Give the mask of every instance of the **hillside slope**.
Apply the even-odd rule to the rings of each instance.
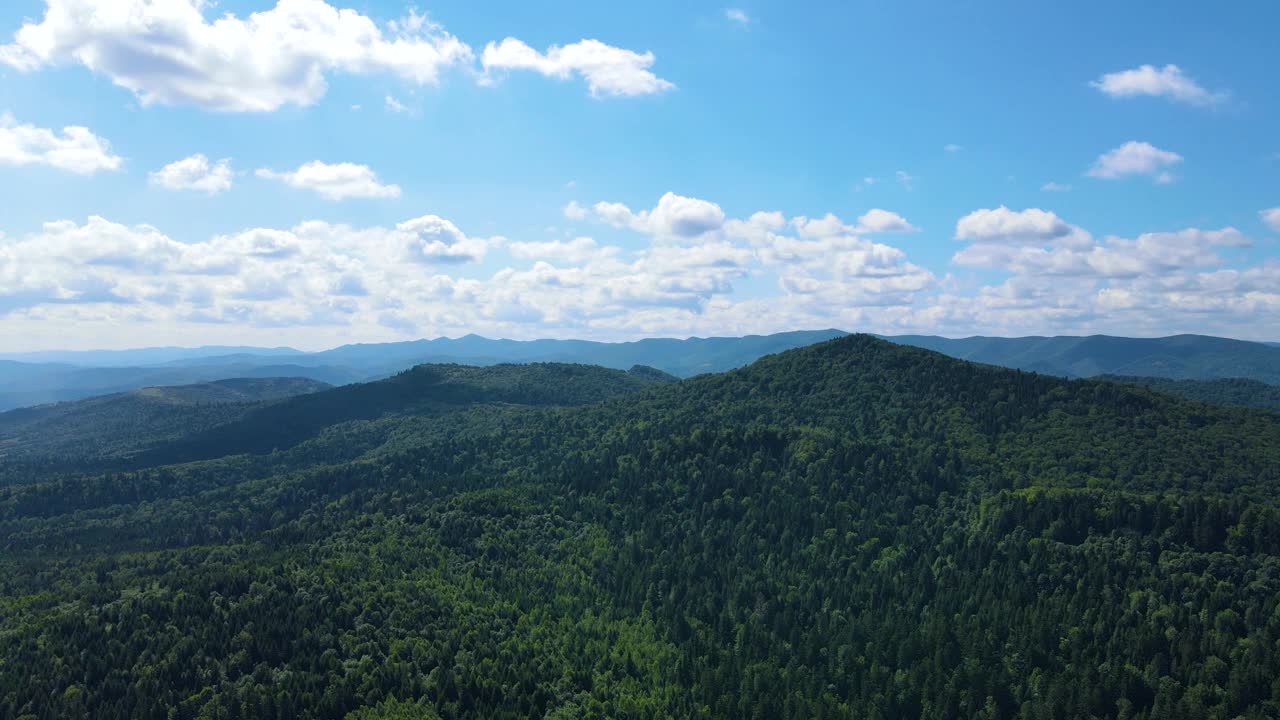
[[[1280,413],[1280,386],[1243,378],[1230,378],[1207,380],[1177,380],[1166,378],[1102,375],[1099,379],[1145,386],[1158,391],[1189,399],[1212,404],[1255,408]]]
[[[183,462],[246,453],[263,453],[292,447],[335,425],[390,416],[444,414],[477,404],[496,404],[564,406],[582,405],[676,381],[675,377],[640,365],[627,372],[586,365],[550,363],[477,367],[457,365],[420,365],[383,380],[340,387],[258,408],[236,421],[194,434],[146,453],[140,461],[153,464]]]
[[[855,335],[767,357],[742,370],[656,385],[582,406],[490,402],[382,417],[412,428],[400,445],[332,465],[265,466],[250,455],[0,488],[0,716],[51,718],[253,717],[630,718],[1271,718],[1280,710],[1280,424],[1274,414],[1207,406],[1116,383],[1062,379],[966,363],[925,351]],[[571,392],[548,373],[515,393],[533,401]],[[347,404],[377,406],[392,395],[384,384],[347,388]],[[483,390],[501,399],[513,384]]]
[[[256,404],[328,389],[328,384],[304,378],[281,378],[235,378],[191,385],[154,387],[66,402],[18,409],[0,413],[0,461],[41,457],[68,459],[74,457],[108,457],[135,452],[145,447],[231,421],[250,411]]]

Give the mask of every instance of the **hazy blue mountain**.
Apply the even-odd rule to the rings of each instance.
[[[156,364],[124,367],[82,367],[64,362],[39,364],[0,359],[0,410],[74,399],[159,385],[188,384],[232,377],[300,376],[337,385],[381,378],[424,363],[486,366],[504,363],[564,362],[589,364],[623,370],[641,364],[681,377],[741,367],[765,355],[804,346],[845,334],[837,329],[734,338],[649,339],[619,344],[576,340],[495,340],[474,335],[392,343],[347,345],[316,353],[302,353],[284,348],[267,349],[210,347],[190,349],[166,348],[122,352],[113,358],[141,357]],[[80,362],[100,356],[96,353],[41,353],[37,357],[71,359]]]
[[[885,337],[893,342],[934,350],[960,359],[1068,377],[1088,377],[1107,374],[1185,379],[1203,379],[1242,377],[1280,385],[1280,348],[1261,343],[1197,335],[1182,335],[1160,338],[1131,338],[1097,335],[1084,337],[1072,336],[1007,338],[989,337],[949,338],[908,335]]]
[[[40,353],[19,362],[0,359],[0,410],[158,385],[186,384],[233,377],[301,376],[337,385],[382,378],[423,363],[485,366],[507,363],[553,362],[586,363],[620,370],[643,364],[682,377],[729,370],[749,364],[761,357],[846,335],[843,331],[832,329],[749,336],[677,339],[657,338],[618,343],[549,339],[526,341],[485,338],[477,335],[390,343],[345,345],[321,352],[304,353],[286,348],[263,349],[227,347],[145,349],[109,355],[101,353]],[[885,337],[893,342],[931,349],[961,359],[1069,377],[1087,377],[1105,374],[1182,379],[1246,378],[1280,385],[1280,346],[1196,335],[1144,339],[1105,336],[996,338],[992,337],[949,338],[911,335]],[[83,367],[73,364],[103,358],[112,363],[132,359],[151,363],[120,367]],[[66,361],[55,363],[29,363],[31,357]]]
[[[842,330],[830,330],[788,332],[762,336],[695,338],[657,338],[615,343],[578,340],[545,339],[528,341],[486,338],[473,334],[454,339],[446,338],[395,343],[347,345],[310,355],[312,362],[378,369],[397,362],[453,362],[483,366],[503,362],[577,362],[624,370],[636,364],[651,366],[681,377],[741,367],[765,355],[809,345],[846,334]]]
[[[244,346],[204,346],[195,348],[163,347],[118,350],[50,351],[19,353],[0,353],[0,360],[11,360],[29,363],[62,363],[84,367],[122,367],[156,365],[180,361],[240,354],[256,356],[270,356],[281,357],[305,354],[300,351],[286,347],[265,348]]]
[[[335,385],[367,379],[368,374],[359,370],[321,365],[307,366],[288,364],[242,362],[235,363],[186,367],[158,367],[82,368],[64,365],[34,365],[22,363],[0,363],[0,411],[16,408],[78,399],[154,386],[184,385],[234,378],[300,377]]]

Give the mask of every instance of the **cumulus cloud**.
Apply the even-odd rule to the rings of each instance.
[[[16,241],[0,241],[0,314],[6,327],[44,327],[87,315],[118,317],[117,307],[168,328],[227,325],[251,335],[259,329],[343,328],[368,334],[481,330],[497,334],[544,335],[540,328],[562,328],[577,334],[663,334],[743,328],[744,332],[779,328],[834,309],[851,319],[870,306],[892,314],[936,283],[932,274],[908,262],[901,250],[843,233],[838,221],[825,236],[812,224],[805,238],[777,212],[762,212],[734,222],[761,233],[754,242],[725,233],[723,215],[674,197],[653,210],[629,215],[650,230],[699,233],[694,244],[660,242],[629,251],[584,237],[537,242],[471,237],[446,218],[427,214],[389,227],[360,228],[311,220],[287,229],[253,228],[199,242],[177,242],[154,227],[121,225],[102,218],[50,223],[39,233]],[[749,300],[733,300],[737,281],[759,272],[774,276],[776,292],[768,317]],[[498,252],[525,265],[502,267],[487,278],[453,272],[455,265],[486,259]]]
[[[417,262],[430,263],[453,263],[477,261],[483,259],[490,241],[484,239],[467,237],[454,223],[435,215],[428,215],[400,223],[396,227],[395,239],[402,243],[408,258]]]
[[[778,286],[785,294],[786,301],[777,303],[810,318],[821,315],[823,308],[907,307],[918,301],[923,292],[935,286],[938,280],[932,272],[908,261],[904,252],[898,248],[870,241],[858,235],[867,232],[902,232],[916,229],[897,214],[877,209],[866,213],[852,225],[830,212],[817,219],[799,216],[787,220],[779,211],[757,212],[745,220],[730,220],[724,224],[724,235],[747,241],[755,250],[760,266],[776,273]]]
[[[1088,172],[1088,176],[1106,179],[1116,179],[1133,175],[1152,175],[1157,183],[1169,183],[1174,179],[1167,169],[1183,162],[1183,157],[1176,153],[1160,149],[1146,142],[1130,141],[1101,155]]]
[[[398,185],[381,183],[373,170],[367,166],[350,163],[327,164],[321,161],[313,161],[304,164],[294,171],[278,172],[265,168],[257,170],[255,174],[261,178],[279,181],[296,188],[311,190],[330,200],[342,200],[352,198],[395,198],[400,196],[401,190]]]
[[[758,243],[766,241],[772,234],[787,225],[787,220],[781,211],[756,211],[747,220],[734,219],[726,221],[724,228],[725,234],[731,237],[743,239]]]
[[[59,132],[29,124],[19,124],[11,114],[0,114],[0,165],[44,165],[83,175],[91,175],[100,171],[110,171],[120,169],[124,159],[111,153],[109,143],[82,126],[66,126]]]
[[[690,239],[719,230],[725,221],[725,214],[719,205],[705,200],[681,196],[668,191],[660,198],[656,207],[651,210],[632,211],[626,204],[611,202],[598,202],[591,208],[596,218],[615,227],[626,228],[668,239]]]
[[[1219,104],[1227,99],[1228,94],[1224,92],[1211,92],[1186,75],[1177,65],[1168,64],[1160,69],[1147,63],[1136,68],[1107,74],[1089,84],[1112,98],[1126,98],[1142,96],[1163,97],[1173,101],[1202,106]]]
[[[105,4],[97,0],[47,0],[43,20],[25,23],[16,33],[11,44],[0,46],[0,62],[27,71],[51,65],[80,64],[136,94],[143,104],[192,105],[221,112],[270,111],[285,105],[307,106],[317,102],[327,91],[327,73],[388,73],[417,84],[436,84],[442,69],[473,60],[470,47],[416,13],[383,28],[355,10],[335,8],[323,0],[280,0],[275,7],[241,18],[229,13],[209,22],[203,13],[213,6],[204,0],[121,0]]]
[[[726,18],[735,23],[745,26],[751,24],[751,18],[745,11],[739,8],[727,8],[724,12]]]
[[[111,342],[110,329],[127,322],[139,332],[128,341],[209,342],[212,337],[259,343],[287,341],[313,345],[471,332],[513,337],[565,336],[611,338],[662,335],[763,333],[803,327],[834,327],[881,332],[969,334],[1088,333],[1155,334],[1190,330],[1250,336],[1280,336],[1280,262],[1248,263],[1248,237],[1236,228],[1194,229],[1100,238],[1047,210],[998,208],[975,211],[957,221],[955,235],[963,242],[954,265],[1009,274],[995,283],[941,275],[912,261],[905,249],[863,236],[869,213],[850,223],[831,213],[807,219],[768,209],[740,218],[716,217],[716,229],[695,234],[696,242],[671,242],[657,232],[679,226],[672,214],[606,207],[627,227],[639,221],[651,242],[613,246],[584,236],[536,241],[471,236],[444,216],[424,215],[393,224],[361,227],[310,220],[287,228],[257,227],[193,242],[178,242],[154,226],[117,224],[102,218],[52,222],[27,237],[0,237],[0,326],[6,332],[54,345],[72,326],[83,343]],[[671,201],[666,208],[698,207]]]
[[[963,217],[956,224],[955,239],[983,243],[1022,244],[1027,243],[1088,244],[1091,240],[1089,234],[1082,229],[1068,223],[1052,212],[1037,208],[1015,211],[1002,205],[994,209],[979,209]]]
[[[1260,211],[1259,215],[1265,224],[1271,229],[1280,233],[1280,207],[1276,207]]]
[[[601,247],[591,237],[580,237],[565,241],[529,242],[511,242],[507,249],[513,257],[532,260],[545,260],[566,262],[575,264],[612,257],[620,253],[617,247]]]
[[[92,307],[105,304],[125,306],[176,322],[232,321],[274,326],[345,323],[349,314],[374,311],[415,294],[435,292],[430,269],[481,260],[494,239],[469,237],[450,222],[434,215],[415,218],[390,227],[356,228],[311,220],[288,229],[253,228],[196,242],[178,242],[151,225],[126,226],[94,215],[84,222],[52,221],[30,237],[0,242],[0,314],[58,306]]]
[[[1026,231],[1016,236],[1014,242],[1005,242],[1008,236],[998,234],[969,236],[978,241],[955,254],[953,261],[961,265],[998,269],[1029,276],[1067,276],[1104,278],[1166,275],[1174,271],[1218,266],[1225,262],[1216,249],[1248,247],[1250,239],[1232,226],[1213,231],[1191,228],[1179,231],[1145,233],[1132,240],[1111,236],[1098,243],[1087,233],[1073,226],[1061,235],[1050,229],[1062,221],[1053,215],[1052,221],[1038,222],[1039,232]]]
[[[487,44],[480,59],[487,79],[491,79],[493,71],[527,70],[537,72],[545,76],[566,79],[576,74],[586,80],[590,93],[594,96],[636,96],[660,93],[675,87],[672,83],[656,76],[649,68],[656,60],[652,52],[640,53],[608,45],[595,39],[586,39],[567,45],[550,47],[542,54],[517,38],[509,37],[500,42]]]
[[[873,233],[916,232],[916,228],[899,214],[881,209],[874,208],[859,217],[857,223],[858,232]]]
[[[578,221],[586,219],[588,213],[587,209],[583,207],[575,201],[571,201],[563,207],[562,212],[563,216],[568,219]]]
[[[161,187],[173,190],[187,190],[203,192],[209,195],[215,195],[230,189],[233,183],[233,174],[229,159],[223,159],[211,164],[208,158],[202,154],[196,154],[167,165],[149,174],[150,183]]]

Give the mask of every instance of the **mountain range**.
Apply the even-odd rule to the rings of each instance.
[[[845,332],[833,329],[758,336],[678,339],[658,338],[619,343],[572,340],[494,340],[473,335],[393,343],[347,345],[311,354],[287,348],[210,347],[14,354],[0,355],[0,410],[124,391],[150,386],[190,384],[235,377],[302,377],[337,385],[381,378],[422,363],[457,363],[471,365],[541,362],[585,363],[624,370],[636,365],[650,366],[679,377],[725,371],[745,365],[763,356],[843,336]],[[934,350],[962,359],[1068,377],[1087,377],[1105,374],[1202,380],[1239,377],[1280,385],[1280,346],[1196,335],[1181,335],[1164,338],[1128,338],[1104,336],[947,339],[934,336],[892,336],[884,339]]]

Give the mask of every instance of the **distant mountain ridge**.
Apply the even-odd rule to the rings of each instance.
[[[420,364],[459,364],[485,366],[507,363],[558,362],[580,363],[625,370],[640,364],[682,377],[737,368],[765,355],[809,345],[846,334],[837,330],[787,332],[765,336],[675,339],[665,338],[616,343],[576,340],[495,340],[473,335],[392,343],[347,345],[311,354],[276,347],[261,355],[252,348],[166,348],[138,351],[158,364],[133,367],[86,367],[67,363],[99,359],[101,352],[42,354],[63,362],[36,364],[24,360],[0,359],[0,410],[75,399],[157,385],[189,384],[233,377],[300,376],[336,385],[380,379]]]
[[[146,387],[188,385],[237,378],[301,377],[328,384],[345,384],[365,379],[368,375],[357,369],[320,365],[281,364],[270,358],[260,362],[219,363],[181,367],[81,367],[64,364],[34,364],[0,360],[0,411],[130,391]]]
[[[126,367],[155,365],[178,362],[182,360],[241,354],[260,356],[268,355],[282,357],[307,353],[288,347],[269,348],[246,346],[201,346],[192,348],[176,347],[158,347],[116,350],[58,351],[42,351],[15,353],[0,353],[0,363],[6,360],[27,363],[56,363],[89,367]]]
[[[376,344],[350,344],[319,352],[229,346],[0,355],[0,410],[159,385],[188,384],[232,377],[300,376],[336,385],[375,380],[424,363],[485,366],[507,363],[556,362],[581,363],[623,370],[640,364],[681,377],[732,370],[768,355],[848,335],[843,330],[827,329],[734,337],[655,338],[615,343],[581,340],[518,340],[485,338],[478,335]],[[1129,338],[1102,335],[1004,338],[979,336],[955,339],[934,336],[879,336],[895,343],[931,349],[960,359],[1067,377],[1089,377],[1106,374],[1203,380],[1238,377],[1280,385],[1280,345],[1196,335],[1181,335],[1162,338]],[[130,359],[153,363],[135,366],[83,366],[88,362],[123,362]],[[31,363],[41,358],[59,362]]]
[[[929,349],[965,360],[1067,377],[1090,377],[1107,374],[1182,379],[1247,378],[1280,385],[1280,347],[1254,342],[1198,335],[1180,335],[1158,338],[1129,338],[1102,335],[1006,338],[978,336],[958,339],[908,335],[884,337],[892,342]]]

